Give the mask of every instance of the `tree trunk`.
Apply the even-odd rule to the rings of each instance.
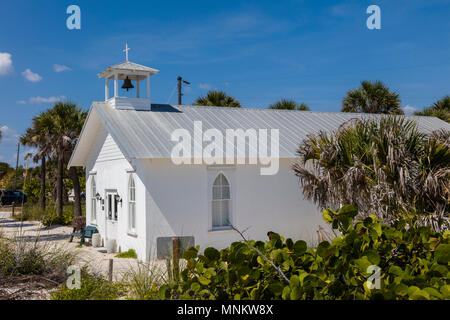
[[[62,155],[59,155],[57,161],[58,161],[57,166],[57,214],[62,217],[63,211],[63,177],[64,169],[63,167],[64,163]]]
[[[73,184],[74,196],[74,217],[79,217],[82,215],[81,204],[80,194],[81,192],[79,180],[78,172],[76,168],[71,166],[69,170]]]
[[[46,207],[46,158],[44,154],[41,158],[41,180],[40,199],[40,205],[42,210],[45,211]]]

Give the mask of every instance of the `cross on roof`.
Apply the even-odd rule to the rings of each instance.
[[[126,53],[126,60],[128,63],[128,51],[132,48],[129,48],[127,42],[126,44],[126,48],[122,51]]]

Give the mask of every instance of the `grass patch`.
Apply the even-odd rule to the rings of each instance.
[[[79,288],[70,289],[64,284],[57,290],[50,294],[50,299],[53,300],[116,300],[125,294],[125,286],[121,283],[107,281],[103,276],[89,273],[83,268],[81,271],[81,287]]]
[[[117,258],[132,258],[136,259],[137,257],[137,255],[134,249],[130,249],[127,251],[123,252],[116,255]]]
[[[74,203],[68,203],[63,206],[63,212],[62,216],[58,216],[56,206],[49,204],[44,211],[38,204],[27,204],[23,206],[21,213],[15,215],[13,218],[20,221],[41,221],[43,225],[48,227],[55,225],[68,225],[72,222],[74,215]],[[85,215],[85,206],[82,202],[82,214]]]
[[[52,247],[38,242],[38,237],[33,241],[27,241],[25,237],[19,236],[12,238],[8,238],[0,234],[0,278],[4,278],[31,275],[35,275],[44,276],[51,279],[56,283],[62,283],[66,276],[66,271],[68,267],[75,262],[75,254],[67,250],[60,248]]]
[[[150,262],[139,262],[136,269],[130,269],[130,271],[125,274],[124,279],[128,293],[128,299],[135,300],[150,300],[159,299],[158,293],[159,289],[162,284],[166,283],[165,274],[165,270],[161,269],[158,265]]]

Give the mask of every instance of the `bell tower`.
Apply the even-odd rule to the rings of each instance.
[[[97,76],[100,78],[105,78],[105,101],[107,102],[117,109],[142,110],[151,111],[150,88],[150,77],[160,71],[158,70],[128,61],[128,52],[130,49],[127,43],[124,50],[126,57],[126,61],[116,65],[109,67]],[[119,81],[124,80],[121,89],[131,90],[136,89],[136,98],[125,97],[121,97],[119,93]],[[110,80],[113,80],[114,88],[113,96],[110,98],[109,86]],[[140,86],[145,80],[145,97],[141,97]]]

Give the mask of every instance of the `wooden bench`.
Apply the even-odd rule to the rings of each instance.
[[[91,239],[93,234],[98,232],[97,228],[93,226],[88,226],[85,228],[81,228],[80,232],[75,232],[77,231],[77,227],[74,227],[72,232],[71,235],[69,242],[72,242],[74,237],[76,237],[80,238],[80,244],[84,244],[86,238],[90,238]]]

